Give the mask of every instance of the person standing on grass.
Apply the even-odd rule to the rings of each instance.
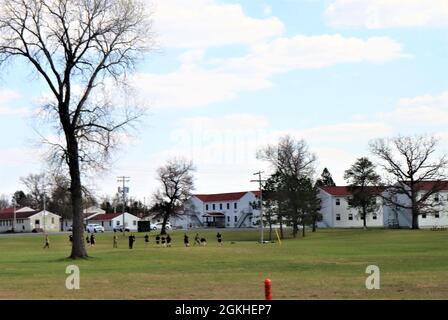
[[[199,234],[198,233],[195,235],[194,242],[194,246],[197,245],[201,245]]]
[[[160,235],[157,235],[155,239],[156,239],[156,243],[157,247],[159,247],[160,241]]]
[[[162,247],[166,247],[166,240],[164,235],[162,235],[161,238]]]
[[[184,237],[184,243],[186,247],[189,247],[189,238],[187,234],[185,232]]]
[[[129,237],[129,249],[133,249],[133,245],[135,241],[135,237],[132,233]]]
[[[88,234],[86,237],[86,240],[87,244],[90,244],[90,238]]]
[[[92,234],[90,238],[90,245],[91,247],[95,246],[95,240],[96,242],[95,236],[92,232]]]
[[[50,248],[49,237],[48,235],[45,235],[45,242],[44,249],[47,248],[49,249]]]
[[[167,246],[170,247],[171,247],[171,243],[172,239],[169,234],[168,234],[166,238]]]
[[[222,246],[222,235],[218,232],[216,236],[218,241],[218,246]]]
[[[145,243],[149,243],[149,236],[147,233],[144,238],[145,239]]]
[[[71,244],[73,241],[73,237],[71,233],[69,236],[69,240]]]
[[[118,238],[115,232],[114,231],[113,242],[113,248],[118,248]]]

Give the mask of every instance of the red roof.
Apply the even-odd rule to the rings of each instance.
[[[107,213],[105,214],[100,214],[93,217],[87,220],[99,221],[102,221],[111,220],[123,214],[121,213]]]
[[[235,201],[240,199],[246,194],[249,192],[253,193],[257,197],[259,197],[260,193],[260,191],[246,191],[244,192],[224,193],[217,194],[213,194],[203,195],[205,194],[199,195],[193,195],[196,197],[200,199],[201,201],[206,202],[214,202],[231,201]]]
[[[424,181],[417,183],[416,186],[418,190],[430,191],[434,188],[441,191],[444,190],[448,190],[448,181]]]
[[[1,210],[0,211],[0,220],[9,220],[14,219],[14,209],[12,208],[6,208]],[[16,212],[16,219],[24,219],[28,218],[33,215],[39,212],[40,211],[28,211],[24,212]]]
[[[321,189],[333,196],[338,196],[342,197],[351,196],[352,194],[352,192],[350,191],[348,186],[327,186],[325,187],[321,187]],[[369,189],[373,191],[383,191],[384,189],[384,187],[366,187]]]

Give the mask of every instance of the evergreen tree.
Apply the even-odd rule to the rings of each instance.
[[[327,168],[325,168],[322,173],[320,178],[316,181],[316,185],[317,187],[332,186],[336,186],[331,174]]]

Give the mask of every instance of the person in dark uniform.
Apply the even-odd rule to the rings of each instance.
[[[95,240],[95,236],[92,232],[92,235],[90,237],[90,246],[95,246],[96,238]]]
[[[194,241],[194,247],[195,245],[199,245],[201,244],[198,232],[195,236]]]
[[[162,247],[166,247],[166,239],[164,235],[161,236],[161,241]]]
[[[184,237],[184,243],[186,247],[189,247],[189,238],[187,234],[185,232]]]
[[[90,238],[87,234],[86,239],[87,244],[90,244]]]
[[[132,233],[129,237],[129,249],[133,249],[133,245],[135,241],[135,237]]]
[[[157,247],[159,247],[160,241],[160,235],[157,235],[156,238],[155,237]]]
[[[116,234],[114,232],[113,241],[113,248],[118,248],[118,238]]]
[[[172,239],[169,234],[168,234],[166,238],[167,246],[170,247],[171,247],[171,243]]]
[[[145,243],[149,243],[149,236],[147,233],[144,238],[145,239]]]
[[[207,244],[206,238],[202,237],[200,240],[200,242],[202,246],[206,246]]]
[[[73,240],[73,235],[70,234],[69,236],[69,240],[72,244]]]
[[[218,232],[216,236],[218,241],[218,245],[221,246],[222,246],[222,235]]]
[[[49,249],[50,247],[49,241],[49,237],[47,234],[45,237],[45,242],[44,249],[47,248]]]

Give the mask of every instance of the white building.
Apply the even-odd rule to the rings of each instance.
[[[322,221],[318,223],[318,227],[325,228],[356,228],[363,227],[363,220],[361,215],[358,210],[354,208],[350,208],[349,203],[352,194],[345,185],[338,187],[321,187],[320,190],[319,196],[321,200],[321,212],[323,217]],[[383,210],[384,210],[381,197],[377,196],[378,209],[375,213],[367,215],[366,220],[367,227],[383,227]]]
[[[448,227],[448,183],[444,182],[439,192],[432,195],[429,200],[434,203],[433,212],[430,214],[421,214],[418,218],[418,224],[420,228],[444,227]],[[385,206],[384,213],[384,226],[389,227],[412,228],[412,210],[391,205]],[[436,182],[432,181],[425,181],[418,185],[417,199],[427,192],[433,189]],[[407,207],[410,207],[411,201],[406,195],[402,194],[396,197],[397,202]]]
[[[19,209],[17,209],[15,216],[16,220],[15,229],[16,232],[31,232],[36,229],[38,229],[47,232],[56,232],[60,231],[60,216],[48,211],[37,211],[27,207]],[[14,208],[7,208],[0,211],[0,232],[6,232],[11,231],[14,225]]]
[[[84,224],[86,225],[89,219],[97,215],[107,213],[103,209],[96,207],[90,207],[88,208],[83,210],[82,217]],[[62,226],[62,230],[65,231],[70,231],[72,230],[73,220],[70,218],[62,218],[61,224]]]
[[[259,219],[259,210],[254,210],[251,204],[258,202],[259,191],[248,191],[246,192],[225,193],[215,194],[203,194],[193,195],[189,200],[188,220],[184,220],[183,224],[189,227],[209,227],[232,228],[254,227]]]
[[[104,227],[106,231],[113,231],[114,227],[118,227],[123,225],[123,213],[107,213],[105,214],[99,214],[92,217],[87,220],[88,224],[98,224]],[[138,231],[138,222],[142,219],[129,213],[125,212],[124,215],[124,223],[125,227],[131,231]]]

